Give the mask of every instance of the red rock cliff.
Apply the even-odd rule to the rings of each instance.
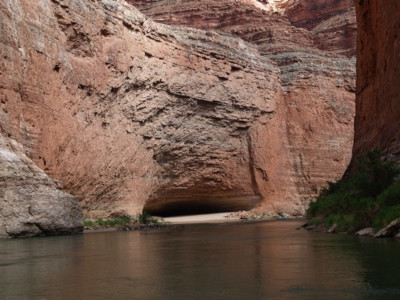
[[[293,0],[285,9],[285,14],[294,26],[305,28],[311,31],[314,37],[315,45],[320,49],[328,51],[334,51],[349,56],[355,56],[356,52],[356,21],[354,0]]]
[[[248,209],[259,205],[263,209],[302,214],[310,199],[326,181],[339,178],[349,163],[352,137],[354,72],[353,61],[339,55],[325,53],[312,47],[312,34],[307,30],[291,26],[285,18],[254,10],[255,15],[265,18],[248,25],[247,8],[243,9],[240,18],[244,18],[238,26],[228,20],[224,30],[231,34],[162,25],[147,19],[138,11],[122,1],[100,1],[62,0],[20,1],[0,3],[2,34],[0,88],[2,116],[0,122],[3,134],[19,142],[30,158],[50,176],[61,181],[69,192],[79,197],[86,217],[105,217],[118,214],[135,214],[144,208],[152,212]]]
[[[288,203],[297,203],[304,208],[308,202],[327,181],[339,178],[349,161],[353,138],[354,94],[355,85],[354,60],[341,57],[338,53],[354,52],[354,43],[338,44],[338,48],[322,51],[314,46],[314,32],[293,26],[283,14],[285,10],[291,8],[297,2],[289,1],[278,13],[273,13],[269,7],[260,8],[254,1],[189,1],[141,1],[129,0],[145,13],[158,21],[169,24],[189,26],[202,29],[214,29],[236,35],[256,45],[262,55],[273,60],[279,66],[282,87],[284,92],[283,101],[279,101],[276,116],[267,129],[257,139],[265,139],[271,133],[275,138],[269,138],[266,149],[259,148],[261,160],[273,170],[274,176],[268,176],[268,182],[260,183],[264,200],[263,209],[290,210]],[[337,22],[343,10],[339,10],[338,14],[331,13],[330,17],[336,16]],[[307,16],[318,15],[317,10],[312,10]],[[330,9],[335,12],[335,8],[330,2]],[[337,24],[329,17],[331,24]],[[323,22],[317,19],[316,24]],[[330,41],[329,34],[326,39]]]
[[[258,171],[254,165],[255,149],[264,145],[252,136],[266,126],[274,114],[277,101],[281,96],[278,70],[269,59],[261,57],[255,48],[239,39],[211,32],[207,33],[190,29],[172,29],[147,20],[136,10],[122,2],[76,1],[13,2],[1,4],[2,11],[9,16],[3,26],[7,38],[3,43],[2,96],[5,133],[19,141],[37,164],[53,177],[59,179],[71,193],[80,197],[86,216],[106,217],[114,213],[134,214],[141,211],[146,202],[154,210],[159,203],[168,204],[165,210],[172,210],[183,202],[198,209],[248,209],[257,204],[262,198],[255,176]]]
[[[379,1],[365,0],[356,0],[357,8],[358,36],[357,65],[357,111],[355,123],[355,133],[354,156],[375,148],[380,149],[385,156],[400,160],[400,36],[400,2],[396,0]]]
[[[36,11],[37,6],[24,5],[18,1],[3,1],[0,5],[0,154],[0,237],[10,237],[52,234],[74,233],[82,231],[82,209],[75,197],[63,191],[61,184],[48,177],[27,155],[35,157],[34,149],[41,143],[40,134],[46,127],[32,127],[43,122],[49,122],[49,126],[55,126],[56,106],[51,107],[43,100],[47,97],[57,98],[55,93],[49,94],[49,90],[55,91],[53,85],[55,81],[45,67],[51,59],[52,52],[45,48],[45,37],[53,41],[57,36],[49,34],[40,34],[44,26],[40,22],[46,24],[46,20],[39,21],[38,17],[51,7],[41,7]],[[41,118],[47,114],[51,119]],[[44,155],[40,155],[40,159],[44,159]],[[52,43],[52,47],[57,43]]]
[[[156,21],[167,24],[180,25],[201,29],[220,30],[237,34],[247,40],[239,30],[261,34],[260,29],[266,26],[273,26],[279,20],[289,20],[293,26],[307,29],[309,37],[315,47],[325,51],[343,54],[350,57],[355,56],[356,42],[356,21],[354,0],[284,0],[280,1],[274,0],[269,1],[241,0],[236,1],[232,0],[215,1],[211,0],[203,1],[188,0],[180,1],[156,0],[127,0]],[[287,26],[283,25],[280,34],[274,35],[283,38],[287,37]],[[296,37],[291,36],[290,42],[300,43]]]

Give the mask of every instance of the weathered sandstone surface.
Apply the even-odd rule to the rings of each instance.
[[[278,69],[267,59],[260,56],[255,49],[236,38],[189,29],[174,30],[147,20],[136,10],[121,2],[111,1],[94,2],[70,1],[13,2],[1,5],[11,20],[5,22],[5,34],[9,39],[3,48],[6,65],[2,77],[3,90],[8,93],[3,105],[12,125],[7,132],[22,143],[31,157],[51,176],[62,181],[69,192],[79,196],[87,216],[100,217],[121,213],[133,214],[141,211],[145,203],[154,211],[156,203],[168,202],[167,211],[184,201],[201,210],[201,206],[218,209],[219,201],[225,202],[224,209],[252,208],[261,198],[255,177],[254,156],[254,148],[259,142],[253,139],[255,124],[265,124],[272,116],[281,93]],[[20,101],[22,108],[14,105]]]
[[[355,156],[375,148],[380,149],[387,158],[400,161],[400,35],[400,2],[395,0],[386,1],[356,1],[357,7],[358,28],[357,79],[357,113],[355,123],[355,139],[354,152]]]
[[[107,0],[98,1],[62,0],[23,1],[0,2],[1,60],[0,71],[0,125],[4,135],[17,141],[29,157],[51,177],[60,181],[67,191],[78,197],[87,217],[106,217],[123,214],[133,215],[143,209],[155,213],[218,211],[249,209],[255,207],[294,214],[303,212],[309,200],[327,180],[335,180],[341,176],[349,161],[352,143],[354,61],[336,54],[327,55],[312,45],[312,33],[306,29],[293,27],[287,19],[269,14],[262,9],[253,11],[275,21],[267,24],[259,21],[249,27],[233,26],[237,20],[223,30],[229,34],[159,24],[147,19],[137,10],[123,1]],[[250,20],[242,13],[244,25]]]
[[[190,0],[180,1],[158,0],[126,0],[134,5],[147,15],[157,21],[165,24],[178,25],[207,30],[220,30],[238,35],[249,41],[254,40],[247,35],[251,34],[255,39],[274,40],[279,39],[290,44],[302,45],[307,34],[308,46],[337,54],[342,54],[349,57],[355,56],[356,44],[356,18],[354,0],[273,0],[267,1],[245,0],[212,0],[202,1]],[[298,31],[294,35],[295,29],[287,25],[288,21],[295,27],[307,29],[303,31]]]
[[[14,140],[8,139],[0,134],[0,237],[14,237],[57,234],[64,234],[77,233],[82,231],[82,210],[76,198],[62,191],[57,183],[52,180],[29,159],[22,151],[22,146]]]
[[[182,1],[178,2],[162,1],[144,1],[128,0],[157,21],[169,24],[189,26],[201,29],[216,30],[239,36],[243,39],[257,46],[261,55],[274,61],[279,68],[281,85],[284,92],[282,100],[277,101],[276,116],[256,139],[260,140],[267,139],[265,148],[260,148],[256,161],[260,158],[274,176],[268,176],[268,182],[258,182],[265,200],[262,204],[263,209],[290,211],[295,202],[299,207],[305,207],[309,201],[327,181],[339,178],[349,161],[352,144],[354,108],[355,73],[355,60],[341,56],[340,53],[354,52],[354,42],[339,44],[338,48],[322,51],[314,45],[314,33],[306,29],[294,27],[284,15],[286,10],[295,5],[295,1],[281,1],[279,14],[273,13],[267,6],[261,9],[251,1]],[[319,14],[314,9],[313,14]],[[332,6],[333,2],[326,5]]]
[[[326,51],[330,51],[343,54],[350,57],[356,55],[356,39],[357,27],[354,0],[291,0],[284,10],[284,14],[288,17],[292,25],[310,30],[313,36],[315,45],[318,48]]]

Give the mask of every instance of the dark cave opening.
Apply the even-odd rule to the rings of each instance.
[[[259,197],[251,197],[250,200],[247,196],[246,198],[224,199],[206,199],[198,200],[188,199],[185,201],[181,199],[178,201],[151,201],[144,206],[143,212],[156,216],[165,217],[188,215],[209,214],[214,213],[231,212],[243,210],[249,210],[255,207],[259,200]]]
[[[142,211],[152,215],[163,217],[179,216],[186,215],[191,215],[204,214],[224,212],[228,212],[232,211],[216,205],[199,204],[193,203],[186,203],[183,205],[180,203],[172,203],[159,208],[158,209],[144,208]]]

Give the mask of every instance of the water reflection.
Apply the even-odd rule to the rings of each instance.
[[[227,226],[198,226],[175,231],[98,233],[79,236],[0,241],[0,299],[16,298],[45,299],[109,299],[117,297],[121,299],[323,299],[374,299],[383,295],[387,300],[400,298],[400,262],[396,260],[400,249],[400,242],[392,240],[359,239],[347,236],[321,234],[294,230],[299,223],[293,222],[272,222],[260,224]]]
[[[0,242],[0,280],[1,284],[0,291],[0,299],[16,299],[23,298],[28,299],[40,295],[42,290],[38,287],[43,287],[43,280],[47,280],[45,275],[55,273],[66,268],[70,268],[71,265],[80,265],[81,262],[76,254],[83,248],[83,236],[75,236],[73,237],[55,238],[55,237],[26,240],[5,240]]]

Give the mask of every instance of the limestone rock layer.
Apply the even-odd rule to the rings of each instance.
[[[28,1],[19,0],[0,3],[1,60],[0,71],[0,124],[3,136],[17,141],[29,157],[52,178],[59,180],[65,189],[79,199],[86,217],[94,218],[136,214],[144,209],[157,214],[167,213],[234,210],[256,208],[298,214],[303,213],[308,202],[327,181],[339,178],[347,166],[351,152],[354,85],[354,61],[333,52],[328,54],[312,46],[313,35],[306,29],[293,27],[287,19],[272,15],[251,27],[226,26],[226,33],[163,25],[146,18],[137,10],[123,1],[109,0],[86,1],[80,0],[56,0]]]
[[[50,235],[78,233],[82,231],[82,210],[76,198],[62,191],[60,185],[52,180],[29,159],[22,151],[22,146],[14,140],[8,139],[0,134],[0,237],[23,237],[41,235]]]

